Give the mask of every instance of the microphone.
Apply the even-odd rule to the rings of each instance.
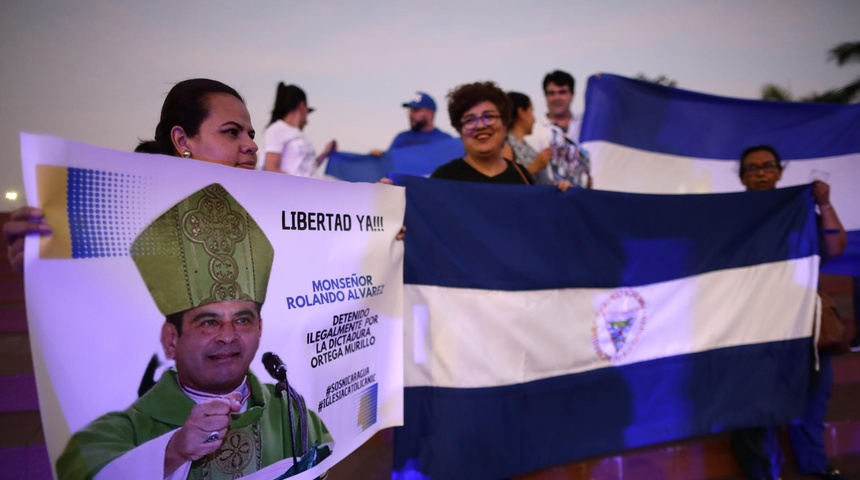
[[[262,361],[268,373],[279,382],[275,387],[275,393],[277,397],[286,396],[288,418],[290,430],[289,435],[292,453],[293,465],[297,465],[297,455],[292,408],[290,408],[291,398],[291,394],[289,385],[287,381],[287,370],[283,361],[275,354],[271,352],[265,352],[262,357]]]
[[[262,361],[268,373],[275,379],[282,382],[286,381],[287,375],[287,370],[285,364],[279,357],[279,356],[271,352],[265,352],[262,357]]]

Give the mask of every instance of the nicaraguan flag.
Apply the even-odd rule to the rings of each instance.
[[[860,178],[860,104],[842,105],[759,101],[720,97],[668,87],[608,74],[589,77],[586,93],[586,106],[581,135],[582,142],[592,155],[592,169],[595,189],[648,193],[698,193],[742,191],[738,173],[740,153],[748,146],[771,144],[787,163],[778,187],[806,184],[819,179],[831,184],[831,200],[848,234],[848,247],[842,255],[829,261],[821,270],[826,273],[860,276],[860,198],[857,194],[857,183]]]
[[[802,410],[810,369],[818,266],[816,218],[809,185],[768,191],[702,195],[652,195],[576,189],[562,194],[553,187],[492,185],[399,176],[396,182],[407,187],[404,314],[405,418],[395,437],[395,478],[498,479],[588,457],[659,442],[747,426],[787,423]]]

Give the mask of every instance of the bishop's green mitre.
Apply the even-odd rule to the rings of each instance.
[[[241,205],[219,184],[212,184],[194,193],[169,209],[139,234],[130,248],[130,254],[159,309],[165,316],[211,303],[229,300],[246,300],[264,303],[273,257],[273,248],[264,233]]]

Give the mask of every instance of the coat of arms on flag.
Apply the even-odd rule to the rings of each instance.
[[[602,303],[595,316],[595,322],[593,326],[593,339],[595,350],[599,357],[606,360],[614,361],[622,359],[635,345],[645,326],[647,317],[645,306],[645,301],[639,293],[632,289],[624,288],[615,291]]]

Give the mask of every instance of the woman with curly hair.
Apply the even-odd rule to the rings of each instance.
[[[511,116],[511,104],[506,94],[492,81],[465,84],[457,87],[448,93],[448,111],[452,126],[460,133],[466,155],[438,167],[432,174],[431,178],[489,183],[534,185],[535,181],[527,169],[521,165],[503,158],[502,153],[507,135],[507,129]],[[569,182],[562,182],[558,188],[563,191],[569,186]]]

